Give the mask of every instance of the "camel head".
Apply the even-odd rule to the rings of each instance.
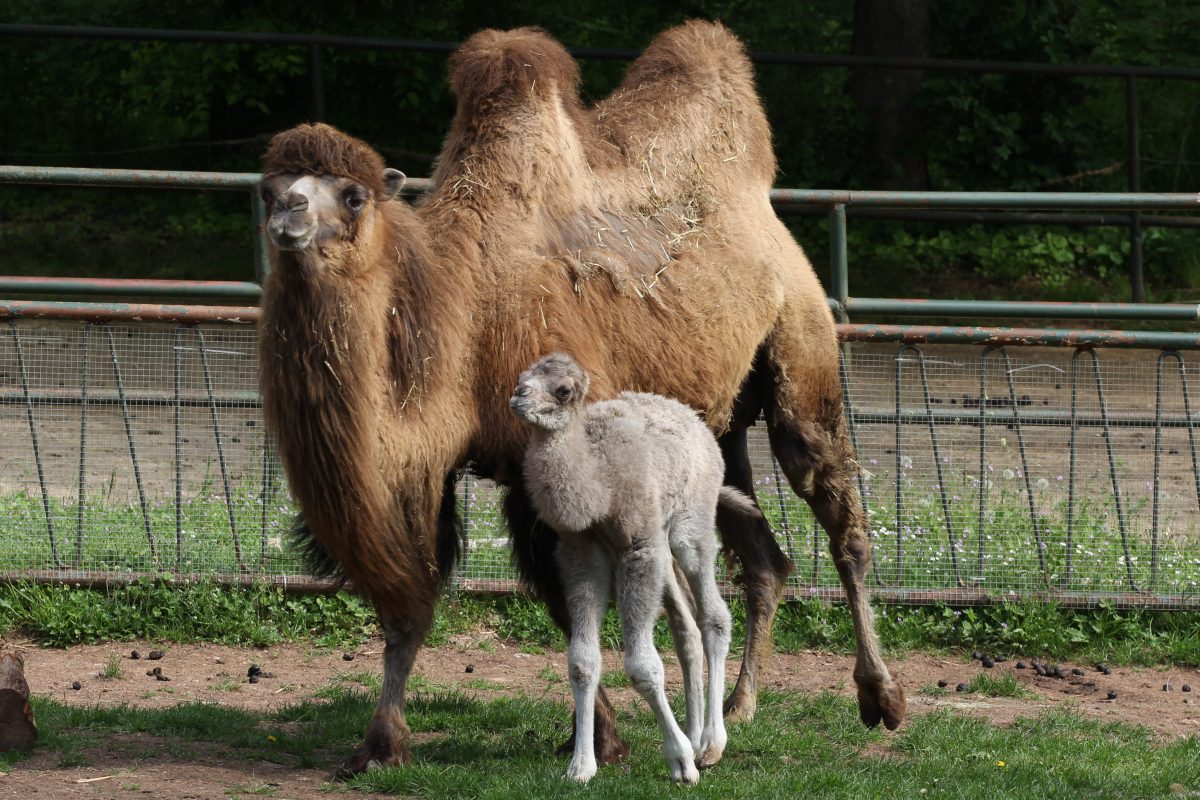
[[[509,401],[510,407],[517,417],[538,428],[550,431],[563,430],[581,407],[589,386],[589,378],[583,368],[569,355],[555,353],[542,358],[519,376],[517,385]]]
[[[324,124],[305,124],[273,136],[264,159],[260,193],[267,210],[266,232],[277,253],[293,253],[301,262],[326,261],[357,249],[374,229],[374,222],[382,204],[396,197],[405,182],[405,175],[398,170],[385,167],[382,158],[365,143]]]

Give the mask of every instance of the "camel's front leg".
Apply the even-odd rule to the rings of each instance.
[[[385,641],[383,682],[379,701],[362,743],[343,764],[338,774],[344,778],[375,768],[407,764],[411,758],[408,748],[410,732],[405,719],[405,686],[417,653],[427,634],[433,618],[433,605],[431,596],[431,604],[412,617],[381,619]]]

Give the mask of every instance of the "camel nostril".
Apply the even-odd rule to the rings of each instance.
[[[296,193],[290,193],[281,199],[284,206],[287,211],[292,212],[306,210],[309,204],[308,198],[305,195]]]
[[[532,391],[530,387],[526,385],[519,385],[514,392],[514,397],[524,397],[529,395]]]

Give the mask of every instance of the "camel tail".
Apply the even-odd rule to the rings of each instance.
[[[753,499],[744,493],[730,486],[722,486],[719,493],[718,506],[729,511],[756,519],[762,519],[763,515],[761,510]]]

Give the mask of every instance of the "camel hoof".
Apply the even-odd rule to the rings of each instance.
[[[594,755],[598,765],[605,765],[617,763],[626,759],[630,751],[627,745],[613,730],[602,736],[598,732],[594,737]],[[556,748],[555,755],[560,756],[573,755],[575,748],[575,738],[573,734],[568,740]]]
[[[736,689],[724,703],[723,710],[725,724],[740,724],[752,721],[756,713],[757,699],[754,693],[740,691]]]
[[[882,721],[888,730],[896,730],[904,719],[906,708],[906,697],[903,687],[896,680],[891,680],[886,683],[872,686],[864,684],[858,684],[858,697],[861,721],[868,727],[875,727]]]
[[[385,767],[404,766],[411,762],[411,756],[406,747],[402,744],[394,748],[388,748],[378,741],[363,743],[346,759],[336,773],[337,780],[346,780],[368,771]]]

